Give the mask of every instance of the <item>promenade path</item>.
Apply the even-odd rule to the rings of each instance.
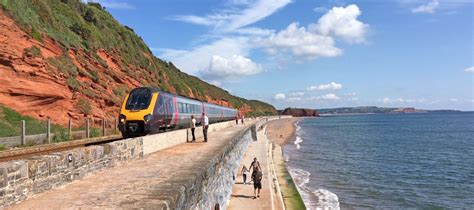
[[[238,125],[215,132],[209,133],[209,143],[203,143],[202,139],[198,139],[196,143],[188,143],[182,144],[150,154],[142,159],[125,163],[120,166],[98,172],[64,186],[56,188],[28,199],[16,205],[11,206],[12,209],[87,209],[96,208],[100,209],[107,208],[155,208],[160,205],[159,200],[168,193],[172,193],[173,187],[179,187],[181,183],[189,181],[189,177],[195,176],[195,171],[205,166],[216,153],[226,145],[227,142],[239,132],[253,124],[247,121],[246,125]]]
[[[257,136],[258,141],[254,141],[250,144],[240,165],[236,182],[233,187],[231,198],[228,205],[228,210],[238,210],[259,209],[263,210],[284,209],[284,205],[279,190],[277,190],[276,175],[271,171],[274,169],[271,152],[272,147],[265,134],[265,129],[258,131]],[[240,173],[244,164],[248,169],[255,156],[259,162],[263,170],[262,187],[259,198],[254,199],[254,191],[253,182],[244,186],[242,176]],[[247,180],[248,183],[251,179],[251,171]]]

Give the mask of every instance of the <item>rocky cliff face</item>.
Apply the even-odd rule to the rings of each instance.
[[[111,119],[117,117],[122,98],[130,89],[141,86],[155,86],[167,91],[222,105],[235,107],[244,112],[260,112],[277,113],[273,106],[259,101],[251,101],[231,95],[226,91],[204,82],[197,78],[183,73],[170,62],[165,62],[153,56],[151,52],[142,39],[135,34],[131,28],[121,25],[103,8],[97,3],[85,4],[78,0],[55,0],[33,1],[20,0],[16,1],[0,1],[0,103],[20,113],[40,119],[52,118],[54,123],[66,125],[69,118],[81,120],[85,117],[94,117]]]
[[[286,115],[290,115],[294,117],[319,117],[317,110],[312,109],[294,108],[287,108],[282,111],[281,110],[281,114]]]

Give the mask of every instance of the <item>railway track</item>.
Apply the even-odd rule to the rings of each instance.
[[[123,139],[120,134],[116,135],[118,134],[109,136],[77,140],[72,141],[47,144],[29,147],[23,148],[18,148],[9,150],[1,151],[0,154],[0,162],[4,162],[13,160],[24,159],[33,156],[38,155],[42,155],[50,153],[62,151],[92,145],[102,144]]]

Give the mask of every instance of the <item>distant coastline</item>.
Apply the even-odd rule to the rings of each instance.
[[[317,109],[320,116],[340,115],[344,115],[351,114],[349,115],[359,114],[399,114],[420,113],[442,113],[463,112],[459,110],[448,110],[450,109],[442,110],[432,110],[418,109],[413,107],[393,108],[382,107],[372,106],[362,106],[358,107],[343,107],[337,108]]]

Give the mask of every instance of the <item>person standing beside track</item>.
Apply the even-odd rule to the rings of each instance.
[[[195,134],[196,120],[194,116],[195,115],[191,115],[191,121],[190,125],[192,136],[192,141],[190,142],[195,142]]]
[[[202,115],[203,115],[202,118],[203,132],[204,138],[204,142],[207,142],[208,138],[207,140],[207,132],[209,125],[209,120],[206,114],[206,113],[203,112]]]

